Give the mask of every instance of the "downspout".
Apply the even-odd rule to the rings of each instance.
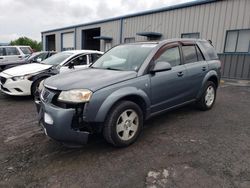
[[[120,23],[120,45],[122,43],[123,33],[123,18],[121,18]]]

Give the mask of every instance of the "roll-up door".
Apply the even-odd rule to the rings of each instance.
[[[62,48],[63,52],[65,50],[73,50],[74,48],[74,33],[72,32],[70,33],[63,33],[62,36]]]

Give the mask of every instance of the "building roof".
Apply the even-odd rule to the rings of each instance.
[[[56,31],[68,29],[73,29],[77,27],[87,26],[91,25],[104,23],[106,22],[120,20],[122,19],[145,15],[157,13],[167,11],[178,9],[200,5],[215,2],[218,0],[195,0],[190,2],[174,5],[165,7],[151,10],[141,12],[137,13],[130,14],[116,17],[105,19],[87,23],[74,25],[60,28],[44,31],[42,33],[54,32]]]

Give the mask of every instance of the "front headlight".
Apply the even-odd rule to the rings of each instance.
[[[79,103],[88,102],[90,99],[92,95],[92,91],[91,91],[87,89],[73,89],[75,90],[63,91],[61,92],[58,98],[59,102],[60,101],[75,103]]]
[[[21,80],[30,79],[28,78],[32,77],[32,75],[25,75],[21,76],[18,76],[12,77],[12,80],[16,81]]]

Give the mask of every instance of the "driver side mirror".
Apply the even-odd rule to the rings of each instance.
[[[173,69],[172,68],[171,64],[168,62],[161,61],[157,62],[151,70],[150,72],[152,73],[166,71]]]
[[[36,62],[37,61],[39,63],[43,60],[41,58],[37,58]]]
[[[74,69],[74,63],[73,62],[69,62],[68,67],[70,69]]]

